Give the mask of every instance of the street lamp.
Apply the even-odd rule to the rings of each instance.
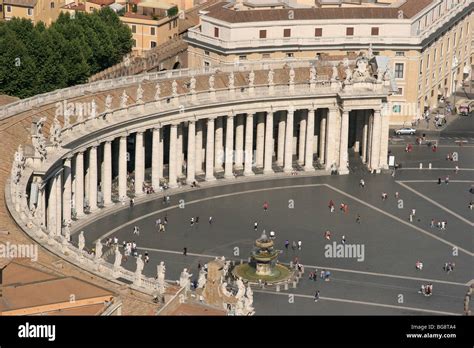
[[[453,109],[455,115],[456,113],[456,96],[457,82],[458,82],[455,78],[454,83],[454,94]]]

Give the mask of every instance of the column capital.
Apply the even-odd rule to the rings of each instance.
[[[208,122],[214,122],[217,117],[218,116],[209,116],[211,117],[207,117]]]
[[[342,109],[342,113],[344,114],[348,114],[351,113],[349,112],[353,110],[349,109],[344,109],[346,108]]]
[[[110,144],[111,144],[113,140],[114,139],[107,139],[103,141],[105,142],[103,143]]]
[[[295,107],[292,105],[291,104],[287,110],[288,113],[294,113],[295,111]]]
[[[382,112],[382,110],[380,109],[373,109],[373,112],[374,116],[381,116]]]
[[[162,127],[162,124],[160,123],[158,124],[153,127],[153,131],[160,131]]]
[[[274,112],[272,107],[268,108],[264,111],[268,114],[273,114]]]

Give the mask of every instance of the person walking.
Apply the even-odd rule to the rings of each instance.
[[[341,241],[341,242],[344,246],[346,243],[346,239],[344,235],[343,234]]]
[[[301,250],[302,248],[302,241],[300,240],[298,240],[298,250]]]
[[[139,235],[139,227],[138,226],[134,226],[133,235]]]
[[[330,210],[331,213],[334,212],[334,206],[335,206],[333,201],[331,200],[330,199],[328,206]]]
[[[268,210],[269,206],[268,202],[266,200],[263,205],[263,210],[266,212]]]
[[[194,225],[194,217],[191,217],[190,223],[191,227]]]
[[[441,177],[439,177],[438,180],[438,185],[441,185]]]
[[[209,218],[209,224],[211,225],[213,222],[213,218],[211,215]]]
[[[287,240],[285,240],[285,249],[287,249],[288,251],[289,241]]]
[[[295,251],[297,247],[297,245],[295,241],[292,241],[292,250]]]
[[[254,230],[257,231],[258,227],[258,223],[256,220],[254,223]]]
[[[186,256],[187,256],[187,247],[184,247],[183,250],[183,255]]]
[[[445,184],[448,185],[449,183],[449,178],[450,180],[449,176],[450,175],[446,176],[445,180]]]
[[[360,214],[358,214],[356,220],[356,221],[359,225],[361,222],[361,218]]]
[[[433,219],[431,219],[430,227],[433,228],[434,228],[435,224],[435,220]]]
[[[317,290],[314,297],[314,302],[318,302],[320,298],[320,292],[321,291]]]
[[[362,188],[366,187],[365,186],[365,181],[362,179],[360,179],[359,186]]]
[[[198,224],[199,222],[199,217],[198,215],[195,219],[195,223]]]

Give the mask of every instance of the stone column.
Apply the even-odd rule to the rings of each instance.
[[[56,182],[55,177],[51,177],[48,182],[49,188],[48,205],[48,209],[47,213],[48,217],[47,222],[48,231],[51,236],[54,236],[56,233],[56,221],[57,223],[56,216],[57,209],[56,206]]]
[[[299,124],[299,131],[298,152],[298,159],[297,161],[299,165],[303,165],[305,160],[305,154],[306,136],[310,137],[310,134],[306,134],[307,126],[306,116],[302,114],[301,115],[301,116]],[[310,153],[312,150],[311,148]]]
[[[56,214],[55,212],[56,220],[56,228],[55,235],[57,236],[61,235],[62,225],[62,209],[63,211],[62,202],[62,176],[60,172],[56,177],[55,181],[56,191]]]
[[[245,135],[245,154],[244,175],[249,176],[254,175],[252,170],[253,154],[253,114],[247,114],[246,120]]]
[[[314,171],[313,160],[313,153],[314,131],[314,125],[316,114],[316,109],[308,110],[307,122],[306,141],[305,159],[304,161],[305,165],[304,170],[307,171]]]
[[[347,164],[348,160],[348,147],[349,125],[349,111],[343,110],[341,117],[340,138],[339,164],[339,174],[348,174],[349,172]]]
[[[161,131],[161,127],[154,127],[152,135],[152,175],[151,173],[152,186],[157,193],[160,185],[160,178],[162,177],[162,173],[163,159],[161,145],[162,147]],[[159,172],[161,167],[161,173]]]
[[[121,136],[119,141],[119,145],[118,168],[118,185],[119,199],[127,197],[127,136]]]
[[[244,149],[243,151],[244,137],[244,122],[243,115],[238,115],[236,116],[236,120],[237,126],[236,124],[235,153],[235,169],[242,169],[243,167],[243,157]]]
[[[339,131],[337,126],[338,122],[337,118],[340,116],[340,112],[338,107],[333,107],[329,109],[327,117],[326,128],[327,136],[326,140],[325,157],[326,158],[325,165],[325,169],[329,170],[333,164],[337,165],[338,160],[336,157],[336,146],[337,146],[336,142],[337,134],[335,133]]]
[[[273,110],[268,110],[266,115],[265,136],[265,145],[264,168],[264,174],[269,174],[273,173],[272,164],[273,151],[274,147],[273,138]]]
[[[135,195],[138,196],[143,194],[144,170],[145,172],[145,160],[143,136],[143,131],[136,132],[135,149]]]
[[[287,112],[286,128],[285,143],[284,169],[284,172],[291,172],[293,169],[292,165],[293,139],[293,129],[294,113],[294,109],[290,108]]]
[[[178,126],[177,131],[177,159],[176,166],[177,178],[182,177],[183,173],[183,134],[184,126],[181,122]]]
[[[374,121],[373,122],[372,138],[370,152],[371,150],[370,161],[370,166],[371,170],[380,170],[379,162],[380,158],[381,124],[381,117],[380,110],[374,110],[373,117]]]
[[[371,152],[373,133],[373,116],[370,112],[368,115],[367,113],[368,125],[367,145],[367,150],[366,148],[367,153],[367,157],[366,162],[368,167],[370,167],[371,157]]]
[[[362,151],[361,155],[363,164],[364,163],[366,163],[367,159],[367,146],[368,126],[368,118],[366,113],[364,110],[362,117],[363,121],[362,136],[362,141],[361,143]]]
[[[39,221],[45,228],[46,226],[46,217],[47,219],[46,212],[46,206],[45,201],[46,187],[43,187],[43,189],[39,189],[38,192],[38,208],[37,206],[38,213],[40,217]]]
[[[222,171],[223,168],[222,168],[224,160],[223,127],[223,118],[221,117],[217,117],[215,121],[215,151],[214,155],[215,159],[214,158],[215,170],[218,171]]]
[[[75,165],[75,208],[77,217],[80,217],[84,215],[84,208],[83,210],[84,204],[84,159],[83,152],[79,152],[76,154]]]
[[[325,162],[325,156],[326,148],[325,150],[326,142],[326,115],[321,115],[320,127],[319,142],[319,162],[322,164],[326,163]],[[326,110],[325,113],[327,114]]]
[[[171,188],[177,187],[177,174],[176,170],[177,168],[176,164],[177,160],[177,132],[178,124],[170,124],[170,136],[169,159],[169,181],[168,186]]]
[[[277,150],[277,165],[279,166],[283,166],[284,164],[284,158],[285,140],[285,136],[286,120],[284,115],[280,112],[278,125],[278,129]]]
[[[98,180],[97,163],[97,146],[94,145],[90,148],[89,153],[89,204],[91,213],[97,209],[97,184]]]
[[[195,180],[195,152],[196,148],[195,133],[195,120],[190,120],[188,124],[188,137],[187,160],[187,178],[186,182],[191,185]]]
[[[381,137],[380,156],[379,165],[380,169],[388,169],[388,152],[389,130],[389,120],[388,115],[382,115],[381,118]]]
[[[360,152],[361,144],[361,136],[363,124],[363,120],[362,111],[358,110],[353,111],[353,112],[356,119],[355,125],[356,125],[354,146],[353,147],[354,153],[358,153]]]
[[[226,123],[226,133],[225,156],[225,172],[224,177],[227,179],[234,178],[233,169],[232,171],[233,163],[233,149],[234,127],[234,115],[228,115]]]
[[[112,204],[112,145],[111,141],[105,141],[103,150],[104,152],[103,160],[104,164],[104,176],[102,180],[102,187],[104,203],[104,206],[108,206]]]
[[[215,122],[214,118],[209,118],[207,122],[207,128],[206,151],[206,170],[205,181],[211,181],[215,180],[214,173],[214,145],[215,147],[214,140],[214,136],[215,132],[214,125],[215,127]]]
[[[203,159],[202,161],[203,149],[203,141],[202,120],[197,120],[196,123],[196,147],[195,152],[196,174],[202,174],[203,172],[202,167]]]
[[[256,132],[257,130],[256,139],[256,167],[261,168],[264,166],[264,154],[265,132],[265,118],[263,114],[259,113],[257,117],[257,125]]]
[[[64,220],[68,221],[71,220],[71,210],[72,206],[71,199],[72,201],[71,183],[72,169],[71,171],[72,163],[71,158],[65,158],[63,169],[63,177],[64,187],[62,203],[63,203],[63,214]]]

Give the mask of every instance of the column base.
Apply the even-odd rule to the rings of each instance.
[[[246,176],[253,176],[256,174],[252,171],[248,172],[244,172],[243,175]]]
[[[212,177],[205,177],[205,181],[215,181],[216,180],[215,176],[210,176]]]
[[[109,201],[111,202],[104,202],[103,205],[105,207],[109,207],[115,204],[113,203],[115,202]]]
[[[305,165],[304,170],[306,172],[314,172],[315,170],[315,168],[313,166],[307,167]]]
[[[227,179],[235,179],[235,175],[233,173],[229,175],[224,175],[224,178]]]
[[[346,166],[345,168],[339,168],[338,170],[338,174],[341,175],[345,175],[349,174],[349,170]]]
[[[298,160],[297,163],[298,165],[302,166],[304,164],[304,160]]]
[[[234,170],[241,170],[245,167],[243,165],[234,165]]]
[[[281,167],[285,164],[282,162],[276,162],[276,165],[280,167]]]
[[[186,179],[186,184],[190,185],[197,180],[194,179],[196,178],[189,178],[191,179]]]
[[[271,169],[267,170],[264,170],[263,173],[265,175],[274,174],[274,171]]]
[[[171,188],[177,188],[178,187],[178,183],[168,183],[168,187]]]
[[[292,167],[286,167],[282,170],[286,173],[290,173],[294,171],[294,168]]]

